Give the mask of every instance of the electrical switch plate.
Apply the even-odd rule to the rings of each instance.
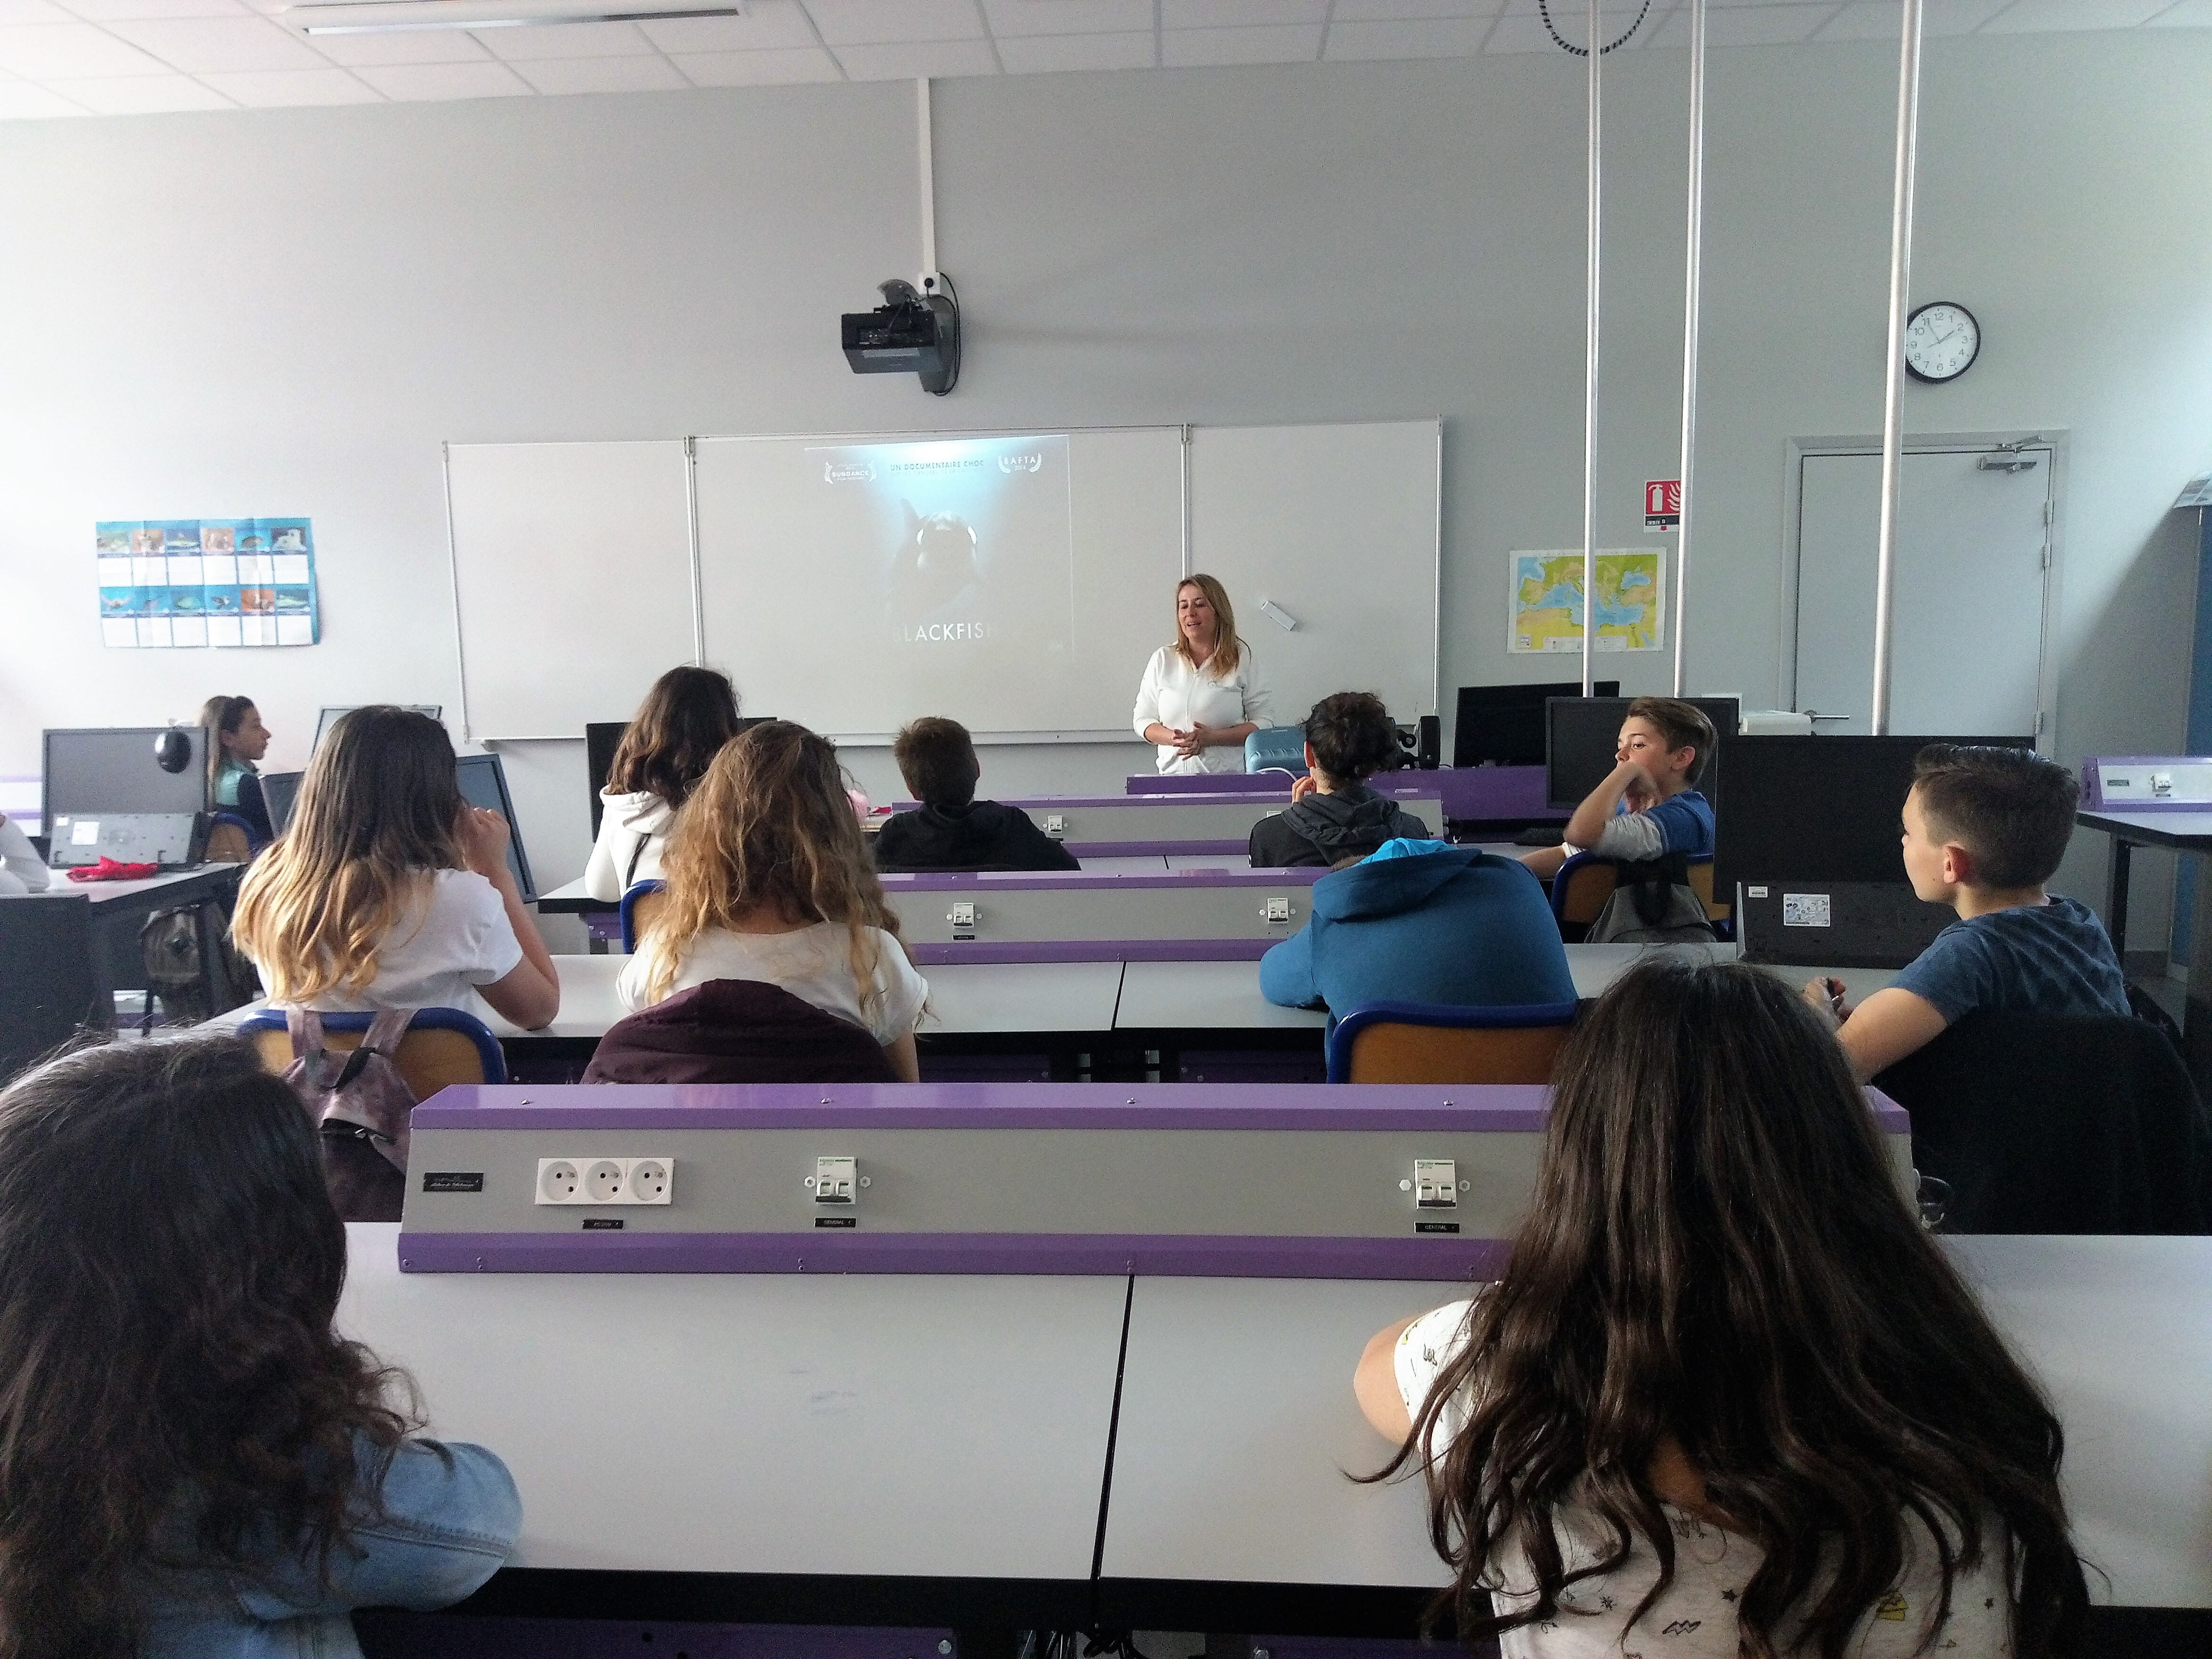
[[[1417,1159],[1414,1164],[1413,1188],[1416,1207],[1421,1209],[1456,1208],[1458,1187],[1455,1159]]]
[[[1291,919],[1291,900],[1286,896],[1272,896],[1266,899],[1263,917],[1267,923],[1286,923]]]
[[[953,903],[947,918],[956,930],[972,931],[977,924],[978,908],[973,901],[957,901]]]
[[[817,1157],[813,1182],[814,1201],[818,1205],[849,1206],[855,1203],[859,1184],[856,1159],[851,1157]]]
[[[1046,816],[1043,826],[1044,831],[1048,836],[1060,836],[1065,835],[1066,825],[1065,814],[1052,813]]]
[[[534,1203],[543,1206],[666,1206],[672,1203],[674,1158],[644,1157],[623,1158],[543,1158],[538,1160]]]

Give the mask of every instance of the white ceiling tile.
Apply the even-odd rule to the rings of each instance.
[[[2212,0],[2180,0],[2167,10],[2147,21],[2149,27],[2212,27]]]
[[[1153,25],[1153,0],[982,0],[991,33],[1000,39],[1041,34],[1150,32]]]
[[[686,53],[671,53],[672,61],[693,84],[702,87],[792,84],[838,81],[843,78],[837,64],[825,50],[815,49]]]
[[[1163,63],[1173,68],[1315,61],[1318,57],[1322,28],[1318,24],[1170,30],[1162,33]]]
[[[1161,0],[1161,27],[1164,29],[1279,26],[1322,22],[1328,15],[1328,0]]]
[[[625,21],[536,26],[483,30],[475,37],[494,56],[510,62],[564,58],[594,58],[653,55],[655,48],[635,26]]]
[[[118,21],[107,25],[108,30],[186,74],[324,68],[327,61],[301,40],[265,17],[240,15],[233,17]]]
[[[0,67],[30,79],[167,74],[166,66],[136,48],[88,23],[0,27]]]
[[[1500,9],[1499,0],[1338,0],[1331,15],[1334,26],[1375,21],[1494,16]]]
[[[252,15],[252,9],[237,0],[67,0],[67,9],[88,21],[104,22],[126,19]]]
[[[363,67],[356,71],[360,77],[387,97],[399,100],[421,101],[528,95],[532,89],[505,65],[490,60],[471,63],[424,63]]]
[[[185,75],[161,75],[56,80],[52,89],[100,114],[119,115],[234,109],[237,106],[219,93]]]
[[[854,80],[881,80],[987,76],[1000,72],[989,41],[979,40],[870,45],[852,45],[836,47],[836,55],[849,77]]]
[[[1853,0],[1841,8],[1820,30],[1816,38],[1822,40],[1899,40],[1902,17],[1896,0]],[[2009,3],[2011,0],[1924,0],[1923,33],[1929,36],[1960,35],[1975,30]]]
[[[1151,68],[1156,64],[1156,40],[1151,31],[1072,35],[1036,35],[999,39],[999,55],[1009,73],[1039,73]]]
[[[1533,10],[1524,13],[1510,9],[1500,16],[1484,47],[1485,54],[1494,55],[1533,52],[1558,52],[1559,49],[1549,36],[1541,20]]]
[[[382,102],[374,91],[344,70],[325,67],[321,69],[205,74],[198,79],[246,107],[286,107]]]
[[[49,0],[0,0],[0,27],[54,23],[65,24],[79,21],[77,17]]]
[[[1335,21],[1329,30],[1326,55],[1332,60],[1394,60],[1472,56],[1480,52],[1494,21],[1492,16],[1362,22]]]
[[[544,59],[517,64],[514,70],[540,94],[555,94],[635,92],[682,88],[690,84],[665,58],[656,56]]]
[[[1983,27],[1982,33],[1998,33],[2132,28],[2165,9],[2168,0],[2017,0]]]
[[[1711,9],[1707,15],[1707,40],[1712,47],[1782,44],[1807,40],[1833,16],[1838,9],[1831,0],[1826,3],[1782,3]],[[1689,15],[1684,9],[1668,17],[1651,42],[1656,47],[1686,50],[1689,41]],[[1562,27],[1561,33],[1579,45],[1580,35]]]
[[[747,6],[744,16],[673,19],[647,22],[639,26],[658,47],[667,52],[703,52],[780,50],[819,51],[820,44],[810,22],[793,0],[770,0],[770,3]]]
[[[424,30],[388,34],[320,35],[314,38],[314,48],[332,62],[349,67],[447,64],[485,61],[489,56],[474,37],[460,30]]]
[[[0,83],[0,120],[41,118],[86,114],[88,108],[45,88],[24,82]]]
[[[978,39],[984,34],[981,15],[974,0],[807,0],[807,8],[825,41],[831,46]]]

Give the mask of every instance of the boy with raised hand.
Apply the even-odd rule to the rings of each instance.
[[[1569,858],[1580,851],[1626,862],[1642,862],[1676,854],[1691,861],[1710,860],[1714,851],[1714,818],[1711,805],[1696,787],[1717,739],[1711,720],[1695,705],[1678,699],[1646,696],[1632,700],[1618,735],[1615,769],[1581,802],[1567,823],[1563,844],[1516,855],[1540,877],[1549,880]]]
[[[959,722],[940,717],[924,717],[902,726],[893,744],[893,755],[906,786],[921,804],[920,810],[896,814],[883,824],[875,839],[874,857],[879,870],[1076,870],[1080,865],[1064,846],[1048,838],[1020,809],[974,798],[981,771],[969,734]]]
[[[1291,807],[1260,819],[1248,837],[1249,862],[1255,867],[1332,866],[1348,858],[1364,857],[1393,839],[1425,840],[1431,833],[1424,823],[1368,787],[1366,780],[1392,763],[1399,753],[1395,729],[1382,701],[1370,692],[1341,692],[1324,698],[1312,708],[1304,726],[1307,776],[1294,781]]]
[[[1921,750],[1902,815],[1902,861],[1917,897],[1950,905],[1960,915],[1891,984],[1852,1006],[1837,979],[1815,980],[1804,988],[1807,1000],[1839,1021],[1836,1031],[1856,1076],[1863,1081],[1922,1048],[1955,1022],[1978,1009],[2057,1014],[2129,1014],[2130,1011],[2123,969],[2098,916],[2076,900],[2047,894],[2044,884],[2058,865],[2071,834],[2079,788],[2071,772],[2027,749],[1936,744]]]

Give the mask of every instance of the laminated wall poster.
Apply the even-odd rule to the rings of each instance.
[[[312,645],[319,639],[311,520],[305,517],[101,522],[94,527],[102,642],[118,649]]]

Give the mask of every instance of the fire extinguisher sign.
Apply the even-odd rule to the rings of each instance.
[[[1679,479],[1647,481],[1644,485],[1644,524],[1647,533],[1679,528],[1682,497],[1681,484]]]

